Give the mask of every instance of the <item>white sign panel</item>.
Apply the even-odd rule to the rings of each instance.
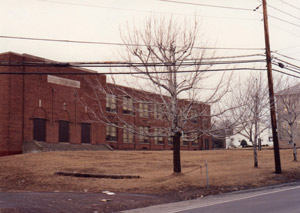
[[[68,86],[71,87],[80,88],[80,81],[73,80],[59,77],[50,75],[47,76],[47,81],[48,83],[52,83],[60,85]]]

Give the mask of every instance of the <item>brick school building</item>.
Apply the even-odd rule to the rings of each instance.
[[[30,55],[8,52],[0,54],[0,156],[24,153],[24,144],[30,142],[37,142],[41,144],[54,145],[60,144],[74,146],[96,147],[100,145],[122,150],[126,149],[135,150],[145,149],[150,150],[172,150],[172,142],[168,137],[160,136],[150,137],[156,132],[167,125],[159,110],[151,109],[155,107],[146,102],[142,103],[136,100],[145,96],[145,92],[127,87],[107,83],[105,75],[101,75],[91,70],[71,67],[65,64]],[[192,141],[182,140],[181,145],[181,150],[198,150],[211,148],[211,138],[207,135],[202,135],[196,140]],[[89,98],[94,92],[89,83],[96,81],[103,88],[107,88],[114,93],[100,95],[98,101]],[[138,135],[132,131],[128,131],[124,128],[118,128],[116,117],[122,119],[139,130],[150,135]],[[204,121],[200,118],[196,118],[188,127],[196,129],[203,129],[203,125],[210,126],[210,118]],[[101,112],[101,116],[91,113],[91,107],[97,107],[97,112]],[[210,106],[198,103],[199,109],[204,107],[210,112]],[[148,97],[160,97],[156,94],[146,93]]]

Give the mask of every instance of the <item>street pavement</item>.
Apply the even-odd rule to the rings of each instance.
[[[101,193],[81,192],[0,192],[0,213],[106,213],[115,212],[126,209],[138,208],[142,206],[149,206],[173,201],[168,198],[149,195],[125,193],[114,193],[105,191]]]
[[[239,212],[248,213],[300,213],[300,183],[292,183],[290,184],[286,184],[274,187],[268,187],[255,190],[249,190],[208,197],[198,199],[154,206],[126,211],[123,211],[123,213],[160,213],[194,213],[198,212],[205,213],[241,213]]]

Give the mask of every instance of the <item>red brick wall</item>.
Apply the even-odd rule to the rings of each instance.
[[[1,99],[0,103],[0,156],[9,154],[8,153],[8,149],[7,144],[9,140],[9,136],[8,132],[9,122],[8,108],[9,104],[8,99],[9,89],[9,76],[7,75],[2,75],[1,73],[0,78],[0,95]],[[0,59],[1,61],[5,61],[9,60],[9,55],[0,55]],[[0,73],[1,72],[7,72],[9,71],[9,67],[1,67]]]
[[[93,92],[87,82],[99,80],[100,84],[106,87],[106,77],[102,75],[57,75],[58,77],[80,81],[80,88],[71,87],[47,82],[47,77],[46,73],[60,73],[77,72],[81,73],[86,72],[92,72],[87,70],[64,67],[53,67],[49,66],[45,67],[15,66],[0,66],[0,72],[24,72],[28,74],[24,75],[0,75],[0,93],[1,97],[0,112],[0,156],[3,155],[21,153],[22,149],[22,141],[29,141],[33,140],[33,118],[42,118],[46,119],[46,141],[49,143],[58,143],[59,120],[66,120],[70,122],[69,129],[70,127],[70,143],[81,144],[81,123],[86,122],[91,124],[91,144],[103,144],[107,143],[118,149],[151,149],[156,150],[173,148],[168,143],[167,138],[164,138],[164,145],[155,144],[152,138],[150,144],[140,144],[138,135],[135,138],[135,143],[123,143],[122,138],[123,130],[118,129],[118,142],[106,142],[106,125],[102,123],[91,123],[91,117],[92,115],[87,114],[83,102],[87,101],[89,106],[96,104],[86,97]],[[136,116],[123,114],[122,101],[118,101],[118,115],[130,122],[143,126],[148,125],[163,126],[167,124],[162,120],[155,120],[152,113],[149,118],[140,118],[137,114]],[[45,59],[27,55],[21,55],[13,53],[0,54],[0,61],[23,62],[45,62]],[[182,146],[182,150],[202,149],[201,143],[197,146],[192,146],[190,142],[188,146]],[[100,106],[105,110],[105,94],[100,97]],[[134,90],[130,88],[125,88],[128,92],[133,93],[138,96],[142,96],[138,90]],[[29,73],[43,73],[46,75],[32,75]],[[210,140],[209,136],[205,137]],[[104,112],[108,115],[110,113]]]

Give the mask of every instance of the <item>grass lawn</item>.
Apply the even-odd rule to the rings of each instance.
[[[74,191],[81,192],[85,191],[94,192],[99,192],[106,190],[117,192],[127,192],[161,194],[184,191],[192,189],[201,189],[211,194],[212,190],[218,191],[235,190],[292,181],[300,180],[300,162],[293,162],[292,150],[281,150],[281,161],[283,173],[279,175],[274,174],[274,159],[272,150],[263,150],[258,152],[258,156],[259,168],[253,168],[253,150],[211,150],[207,151],[181,151],[182,167],[182,175],[172,175],[172,151],[90,151],[56,152],[36,153],[2,157],[0,159],[0,191],[52,191],[67,192]],[[54,175],[58,171],[75,172],[102,174],[114,174],[137,175],[142,177],[138,179],[111,179],[83,178]],[[208,163],[210,190],[205,190],[206,182],[205,170],[204,163],[206,159]]]

